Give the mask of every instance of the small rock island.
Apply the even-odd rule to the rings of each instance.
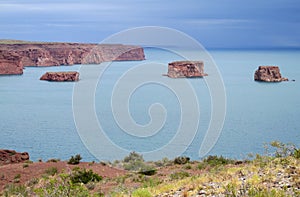
[[[200,77],[207,76],[206,72],[205,74],[204,71],[204,63],[201,61],[176,61],[168,64],[168,71],[167,76],[171,78],[180,78],[187,77],[185,78]]]
[[[280,70],[278,66],[259,66],[258,70],[255,71],[254,78],[255,81],[271,82],[275,82],[288,81],[288,78],[285,78],[281,76]]]
[[[61,82],[68,81],[79,81],[79,72],[73,71],[70,71],[66,72],[46,72],[40,79],[40,80],[53,81]]]

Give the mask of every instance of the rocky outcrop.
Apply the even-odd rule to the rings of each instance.
[[[59,82],[68,81],[78,81],[79,79],[79,73],[75,71],[70,71],[68,72],[46,72],[40,79],[40,80],[55,81]]]
[[[17,163],[24,162],[29,160],[29,154],[27,152],[19,153],[13,150],[1,150],[0,148],[0,165],[15,163]]]
[[[145,58],[143,48],[136,46],[116,44],[90,44],[68,43],[45,43],[33,44],[30,43],[26,44],[0,44],[0,74],[22,74],[21,68],[24,66],[57,66],[62,65],[85,64],[98,64],[105,61],[113,61],[136,60],[144,60]]]
[[[201,61],[176,61],[168,64],[168,71],[167,76],[173,78],[192,77],[200,77],[207,76],[206,72],[205,74],[204,71],[204,63]]]
[[[9,74],[23,74],[23,66],[21,60],[21,59],[18,55],[13,52],[9,51],[1,51],[0,49],[0,74],[8,75]]]
[[[289,81],[288,80],[288,79],[281,76],[280,70],[278,66],[259,66],[258,70],[255,71],[254,78],[255,81],[273,82]]]

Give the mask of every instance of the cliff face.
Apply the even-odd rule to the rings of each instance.
[[[255,71],[254,78],[255,81],[273,82],[289,81],[288,80],[288,79],[281,76],[280,70],[278,66],[259,66],[258,70]]]
[[[0,50],[0,74],[23,74],[23,65],[20,57],[16,53],[9,51],[4,51]]]
[[[68,72],[46,72],[40,79],[40,80],[55,81],[59,82],[68,81],[78,81],[79,79],[79,73],[75,71],[70,71]]]
[[[145,58],[143,48],[137,46],[121,45],[116,44],[110,45],[85,44],[71,43],[44,43],[42,44],[0,44],[0,74],[22,74],[22,70],[23,66],[57,66],[62,65],[85,64],[98,64],[105,61],[124,60],[144,60]]]
[[[205,74],[204,71],[204,63],[201,61],[175,61],[177,62],[172,62],[168,64],[168,72],[167,76],[173,78],[192,77],[200,77],[207,76],[206,72]]]

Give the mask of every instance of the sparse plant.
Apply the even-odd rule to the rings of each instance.
[[[7,186],[6,187],[4,191],[4,195],[5,197],[18,196],[26,197],[29,196],[28,191],[27,191],[25,186],[23,185],[17,185],[11,184]]]
[[[47,159],[47,163],[51,163],[50,162],[56,163],[60,161],[60,159],[52,158],[48,160]],[[42,160],[41,159],[41,161],[42,161]]]
[[[47,169],[46,168],[45,172],[47,175],[54,176],[56,173],[57,175],[58,169],[55,167],[51,167]]]
[[[133,190],[132,196],[135,197],[152,197],[151,193],[146,189],[145,188],[142,188],[138,189],[134,191]]]
[[[74,169],[70,178],[72,183],[82,183],[86,184],[90,182],[98,182],[102,180],[102,177],[95,173],[91,170],[81,169]]]
[[[188,163],[190,160],[190,158],[185,156],[179,156],[181,157],[177,157],[174,159],[174,163],[177,164],[182,165]]]
[[[28,163],[24,163],[23,166],[23,168],[25,168],[29,167],[29,164]]]
[[[274,148],[275,148],[275,154],[274,152],[275,157],[282,157],[293,156],[293,155],[295,151],[296,150],[297,150],[294,144],[290,143],[285,143],[287,144],[277,141],[273,141],[269,144]]]
[[[80,154],[76,154],[78,155],[72,156],[71,157],[68,162],[68,164],[75,165],[79,164],[81,159],[82,159],[81,155]]]
[[[213,167],[216,166],[222,165],[233,164],[234,162],[234,160],[225,158],[222,156],[215,156],[217,155],[211,156],[211,155],[209,156],[203,160],[203,162],[208,164],[209,165]]]
[[[173,181],[174,180],[182,179],[190,176],[190,174],[188,172],[184,171],[181,171],[173,173],[170,175],[170,177]]]
[[[14,177],[13,183],[14,182],[15,183],[19,183],[20,182],[21,174],[16,174]]]
[[[68,174],[60,174],[58,175],[50,178],[46,180],[43,184],[39,184],[39,187],[38,187],[34,189],[34,193],[38,196],[68,196],[85,197],[89,196],[89,192],[87,188],[84,185],[80,184],[75,184],[71,181],[70,180],[70,175]]]

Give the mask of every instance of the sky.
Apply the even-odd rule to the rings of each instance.
[[[159,26],[171,28],[184,32],[198,41],[207,48],[300,48],[300,0],[184,0],[186,1],[172,0],[78,0],[73,1],[67,0],[0,0],[0,39],[12,39],[36,41],[89,42],[98,43],[109,36],[123,30],[143,26]]]

